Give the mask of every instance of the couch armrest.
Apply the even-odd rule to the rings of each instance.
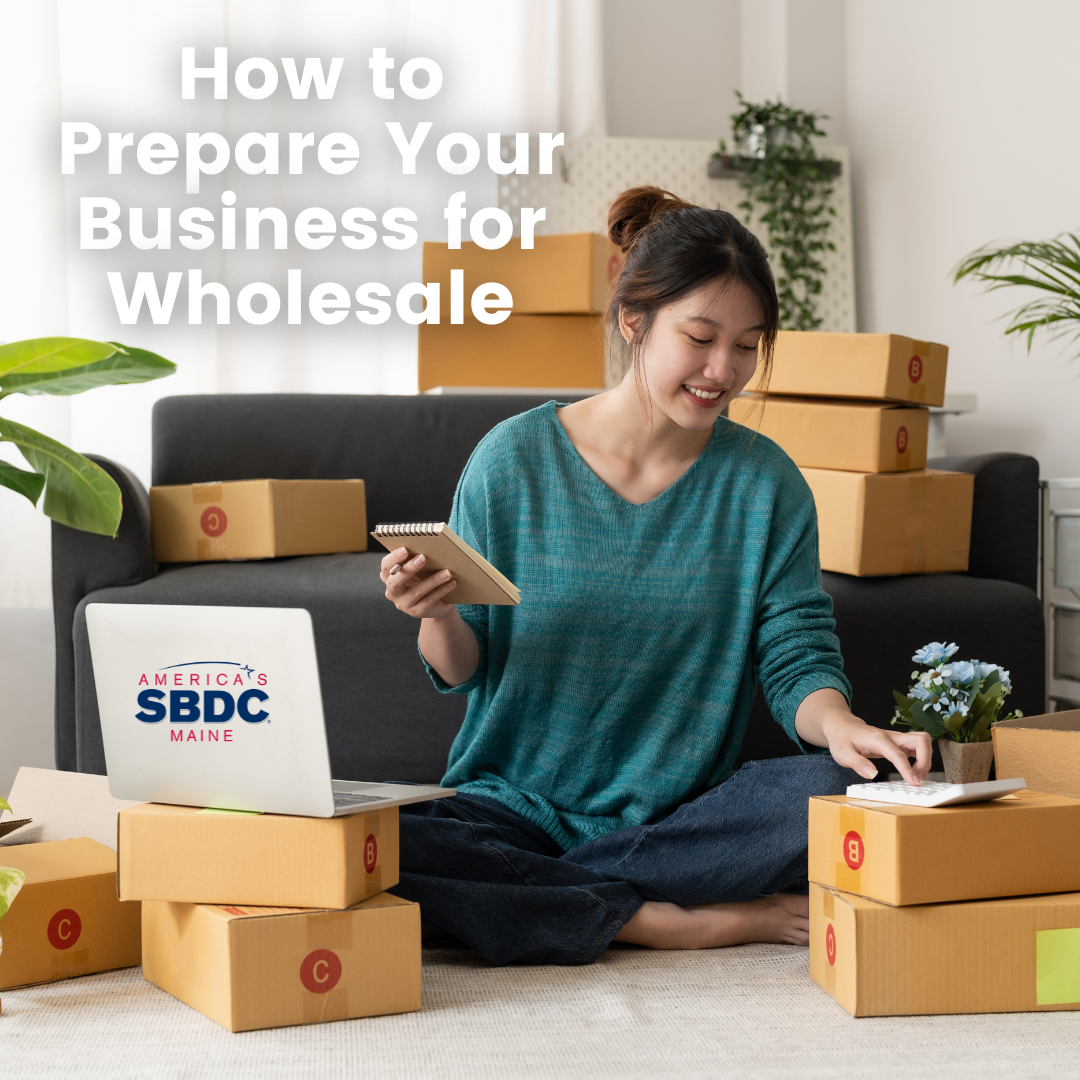
[[[138,584],[154,575],[148,494],[141,483],[128,469],[103,457],[87,455],[116,481],[122,493],[123,509],[117,536],[113,538],[74,529],[52,522],[52,583],[56,656],[55,681],[55,746],[56,768],[69,771],[77,771],[76,744],[75,664],[73,640],[73,620],[78,603],[89,593],[109,586]]]
[[[943,457],[929,461],[928,467],[974,474],[974,498],[969,566],[968,572],[973,576],[1015,582],[1036,591],[1038,586],[1039,535],[1039,464],[1035,458],[1017,453],[994,453],[974,456]]]

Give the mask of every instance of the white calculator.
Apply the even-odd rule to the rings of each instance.
[[[1023,777],[975,783],[959,784],[925,781],[919,786],[910,785],[902,781],[896,781],[849,785],[846,792],[848,797],[869,801],[927,807],[941,807],[973,802],[992,800],[1024,789],[1026,785]]]

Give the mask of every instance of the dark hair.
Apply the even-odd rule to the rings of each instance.
[[[607,373],[609,384],[615,385],[634,366],[660,308],[705,285],[739,282],[755,296],[761,307],[764,330],[760,343],[761,385],[766,387],[779,320],[779,303],[767,253],[758,239],[730,212],[692,205],[657,186],[641,185],[622,192],[612,203],[608,217],[609,238],[627,255],[612,289],[608,317]],[[643,315],[636,338],[628,347],[619,328],[619,308]]]

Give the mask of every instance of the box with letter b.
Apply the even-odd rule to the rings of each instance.
[[[194,903],[344,909],[393,887],[398,881],[398,807],[329,818],[322,818],[212,810],[149,803],[121,810],[118,823],[118,891],[123,899],[184,901]]]
[[[950,807],[934,808],[864,802],[844,796],[812,797],[809,808],[809,879],[819,884],[895,906],[916,905],[1029,894],[1080,891],[1080,799],[1023,791],[1011,797]]]

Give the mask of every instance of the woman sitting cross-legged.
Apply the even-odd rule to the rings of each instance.
[[[766,378],[778,324],[778,301],[765,250],[732,214],[687,204],[653,187],[624,191],[609,211],[610,236],[627,254],[609,309],[609,371],[619,380],[612,390],[563,407],[551,402],[497,425],[472,453],[456,492],[450,526],[521,588],[520,606],[455,606],[448,570],[421,580],[422,559],[398,548],[381,562],[387,598],[420,621],[419,649],[439,690],[471,695],[443,780],[458,796],[401,808],[399,896],[420,902],[423,919],[474,948],[493,963],[582,964],[595,960],[614,939],[662,949],[705,948],[750,942],[808,942],[806,875],[807,800],[877,774],[870,757],[886,758],[911,783],[926,777],[931,753],[926,734],[882,731],[851,715],[829,598],[821,586],[814,501],[796,466],[774,443],[720,416],[760,367]],[[804,754],[733,767],[758,682],[774,716]]]

